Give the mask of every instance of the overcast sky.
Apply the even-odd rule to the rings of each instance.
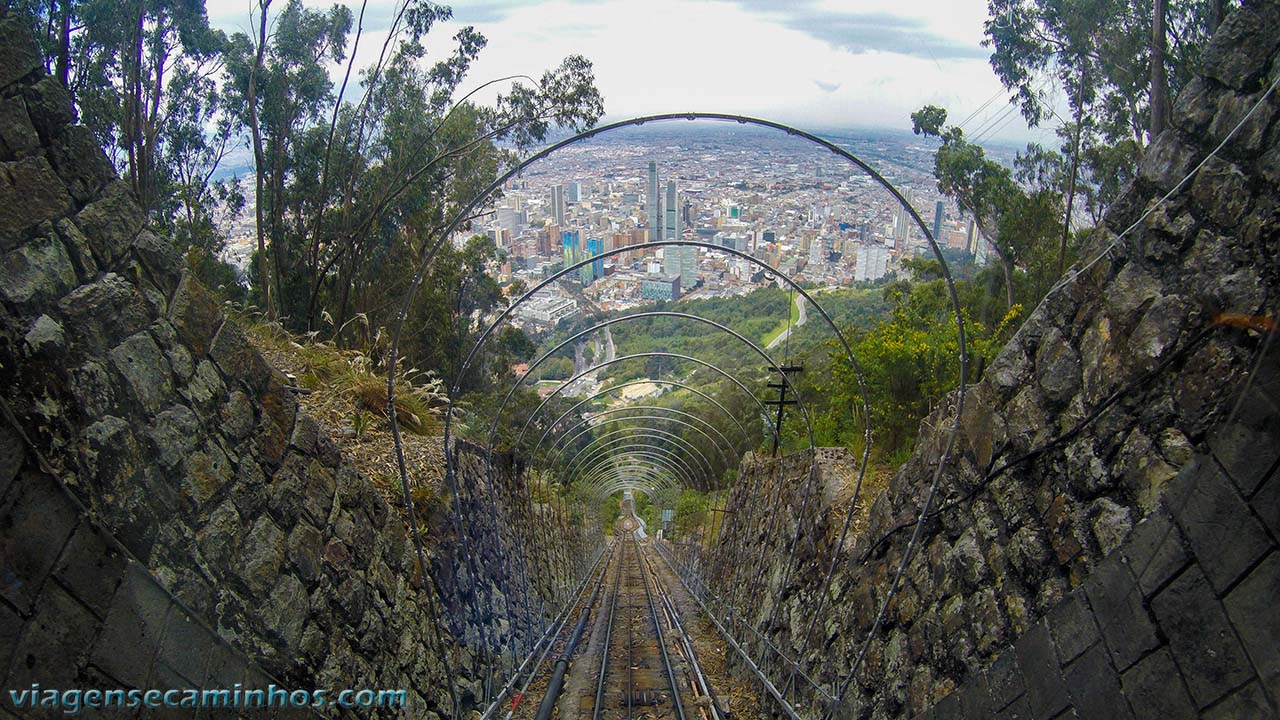
[[[558,0],[488,0],[453,4],[454,21],[433,30],[428,39],[442,56],[448,50],[451,34],[464,24],[475,25],[489,40],[463,87],[472,88],[488,79],[515,74],[538,76],[573,52],[592,60],[608,119],[692,110],[749,114],[813,129],[872,127],[910,129],[909,113],[928,103],[948,108],[953,123],[980,112],[962,126],[969,135],[1018,142],[1033,140],[1055,145],[1051,130],[1029,130],[1008,101],[988,63],[989,50],[981,45],[987,0]],[[370,63],[380,46],[395,0],[370,0],[359,58]],[[210,22],[229,31],[247,30],[250,0],[207,0]],[[304,0],[308,6],[329,6],[333,0]],[[349,0],[354,14],[359,0]]]

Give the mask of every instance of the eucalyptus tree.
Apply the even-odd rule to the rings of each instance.
[[[257,169],[258,254],[252,278],[261,303],[295,329],[348,328],[353,317],[375,327],[388,324],[393,303],[408,286],[420,250],[523,149],[543,140],[551,126],[588,127],[603,113],[590,62],[574,55],[536,81],[522,76],[468,84],[470,68],[488,41],[471,26],[462,27],[446,42],[429,42],[432,30],[452,17],[450,8],[422,0],[402,0],[392,10],[386,31],[369,65],[358,69],[355,49],[368,42],[365,4],[355,13],[340,5],[322,13],[290,0],[270,23],[270,0],[258,0],[255,36],[234,35],[228,57],[230,103],[239,109],[238,122],[253,143]],[[501,82],[506,88],[487,105],[476,101],[477,94]],[[425,293],[421,302],[443,301],[434,293]],[[340,83],[336,89],[328,71],[336,68]],[[455,314],[456,308],[444,308],[438,317]]]
[[[1205,41],[1231,4],[1224,0],[990,0],[985,42],[993,51],[989,61],[1006,88],[1011,90],[1025,120],[1033,127],[1056,117],[1064,154],[1071,160],[1066,187],[1066,218],[1060,238],[1059,265],[1063,264],[1077,189],[1083,194],[1087,211],[1096,222],[1129,180],[1147,144],[1167,125],[1171,97],[1192,77]],[[1060,117],[1052,108],[1052,93],[1061,87],[1072,115],[1069,119]]]
[[[81,122],[92,130],[152,221],[166,226],[172,218],[176,170],[168,146],[174,142],[185,143],[190,151],[193,139],[186,136],[190,126],[180,114],[187,101],[206,107],[208,96],[197,98],[205,81],[220,72],[224,34],[210,27],[202,0],[56,0],[46,3],[35,0],[19,0],[15,5],[31,17],[45,54],[49,72],[69,91]],[[200,145],[210,141],[202,136],[196,140]]]
[[[987,238],[997,254],[1003,273],[1008,307],[1014,306],[1014,268],[1034,269],[1040,265],[1061,228],[1061,185],[1063,174],[1061,155],[1028,145],[1027,152],[1019,155],[1015,163],[1016,172],[987,157],[983,148],[966,140],[960,127],[945,126],[947,111],[935,106],[927,106],[911,115],[914,133],[939,139],[942,143],[935,155],[935,174],[939,190],[951,197],[972,216],[981,234]]]

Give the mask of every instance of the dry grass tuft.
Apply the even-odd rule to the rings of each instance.
[[[869,524],[870,509],[878,497],[886,491],[897,469],[892,465],[873,462],[869,464],[859,492],[848,534],[844,546],[846,550],[854,546],[858,538],[866,532]],[[830,516],[828,526],[831,530],[830,542],[833,548],[838,539],[855,487],[858,472],[855,467],[843,476],[843,481],[829,510]]]
[[[277,368],[290,377],[301,390],[299,404],[314,418],[361,473],[368,477],[393,507],[405,509],[388,415],[385,371],[377,369],[369,353],[337,347],[334,343],[291,334],[279,325],[258,317],[241,315],[235,317],[255,346]],[[403,369],[396,377],[396,409],[417,517],[421,525],[439,512],[444,503],[443,476],[444,459],[441,432],[441,414],[448,399],[442,382],[431,373]]]

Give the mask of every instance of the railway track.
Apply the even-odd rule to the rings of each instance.
[[[650,550],[636,538],[637,519],[628,512],[620,522],[606,565],[577,603],[578,612],[563,625],[549,659],[556,658],[525,685],[530,694],[541,694],[540,705],[532,696],[506,714],[507,718],[602,720],[724,720],[728,717],[697,661],[694,646],[681,623],[677,606],[664,586]]]
[[[686,720],[676,675],[666,644],[666,638],[653,596],[649,574],[639,542],[628,532],[619,551],[603,652],[600,661],[595,696],[590,704],[592,720],[609,720],[642,718]]]

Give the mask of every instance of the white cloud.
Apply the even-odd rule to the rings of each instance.
[[[855,5],[827,0],[781,6],[761,0],[606,0],[590,4],[565,0],[538,2],[511,1],[455,6],[456,20],[434,29],[427,45],[440,57],[449,51],[451,36],[469,17],[489,41],[464,85],[470,88],[492,78],[515,74],[539,75],[573,52],[592,59],[609,118],[693,110],[751,114],[811,128],[882,126],[910,129],[909,113],[929,102],[948,108],[954,121],[963,119],[1002,89],[980,47],[985,0],[861,0]],[[207,0],[211,21],[229,29],[247,29],[247,0]],[[1010,113],[994,136],[1021,141],[1047,133],[1028,130],[1016,113]],[[361,63],[373,62],[385,34],[367,32],[357,57]],[[1002,95],[965,127],[975,129],[1007,108]],[[370,0],[370,14],[386,15],[393,4],[388,0]],[[854,40],[823,29],[826,23],[860,36]],[[305,0],[308,6],[326,6],[332,3]]]

